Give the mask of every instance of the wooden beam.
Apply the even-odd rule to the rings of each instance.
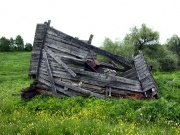
[[[69,54],[72,56],[82,58],[80,59],[84,59],[86,57],[87,53],[81,53],[81,52],[77,50],[77,51],[70,49],[65,48],[61,46],[59,45],[61,44],[56,44],[52,43],[54,44],[50,43],[52,44],[48,43],[44,43],[46,44],[44,45],[52,48],[56,50],[64,53]]]
[[[91,34],[88,41],[88,44],[91,44],[93,37],[93,35]]]
[[[53,58],[54,58],[55,61],[61,66],[69,73],[74,77],[78,76],[65,64],[65,63],[55,54],[47,47],[44,48],[49,55]]]
[[[57,94],[57,93],[54,81],[51,71],[48,60],[46,53],[43,48],[43,54],[45,58],[45,65],[46,65],[49,78],[50,81],[53,94]],[[40,68],[40,67],[39,66],[39,68]]]
[[[133,65],[134,64],[133,60],[131,60],[122,56],[116,55],[101,49],[92,45],[87,44],[82,41],[79,40],[72,37],[57,30],[51,27],[49,30],[50,31],[53,33],[54,33],[59,36],[61,36],[65,39],[70,41],[71,43],[78,44],[78,46],[83,46],[81,47],[87,48],[94,51],[95,52],[99,54],[109,58],[118,63],[124,67],[130,69]]]
[[[63,94],[70,97],[71,96],[75,96],[78,94],[74,94],[74,93],[70,91],[66,91],[63,89],[57,86],[55,86],[57,90],[58,91]],[[46,80],[45,80],[43,75],[41,75],[40,77],[39,75],[38,81],[41,83],[46,85],[47,86],[51,87],[51,84]],[[46,77],[45,76],[45,78],[46,78]]]
[[[59,80],[56,80],[55,78],[55,83],[62,86],[66,87],[75,91],[86,94],[88,96],[94,96],[98,98],[105,98],[103,95],[92,92],[82,88],[71,85],[67,83],[63,82]]]

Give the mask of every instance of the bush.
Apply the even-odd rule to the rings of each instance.
[[[175,54],[168,54],[170,55],[166,55],[165,57],[159,59],[159,62],[161,66],[161,70],[166,71],[171,71],[179,69],[178,68],[178,56]]]
[[[148,65],[152,65],[153,66],[152,70],[155,71],[159,71],[160,67],[160,64],[157,59],[151,59],[148,57],[149,58],[145,58]]]

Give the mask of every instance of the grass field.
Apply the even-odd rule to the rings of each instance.
[[[56,135],[70,135],[74,134],[79,135],[84,135],[88,134],[97,135],[137,135],[169,135],[180,134],[180,72],[164,73],[159,72],[153,73],[160,91],[159,94],[160,98],[157,100],[147,100],[143,101],[139,100],[121,99],[108,99],[104,100],[91,97],[90,98],[74,97],[69,98],[67,97],[62,98],[42,96],[38,96],[29,101],[25,101],[20,98],[20,96],[12,96],[13,93],[19,93],[22,87],[28,87],[33,80],[28,80],[28,70],[30,58],[30,53],[26,52],[13,52],[9,53],[0,53],[0,135],[44,135],[49,134]],[[174,81],[167,84],[168,81],[172,81],[174,78]]]

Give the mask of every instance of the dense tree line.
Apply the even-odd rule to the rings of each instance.
[[[11,51],[31,51],[32,49],[32,45],[33,44],[29,43],[24,44],[24,42],[23,38],[19,35],[18,34],[14,40],[12,37],[9,39],[8,39],[5,37],[1,37],[0,40],[0,52]]]
[[[110,40],[112,39],[106,38],[101,46],[102,49],[109,51],[115,54],[121,55],[132,59],[132,55],[136,55],[141,51],[142,51],[148,63],[153,65],[153,70],[167,71],[178,70],[180,69],[180,38],[176,35],[174,35],[168,39],[167,40],[165,44],[160,44],[159,41],[159,32],[155,31],[152,30],[154,29],[149,28],[144,24],[142,24],[140,28],[134,27],[130,28],[130,33],[126,34],[126,35],[123,40],[118,40],[114,41]],[[102,61],[103,59],[104,58],[100,57]]]

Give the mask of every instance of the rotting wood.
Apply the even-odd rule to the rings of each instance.
[[[55,83],[60,85],[71,89],[81,93],[87,94],[87,96],[94,96],[98,98],[104,98],[104,96],[100,94],[95,93],[81,88],[72,86],[72,85],[65,83],[59,80],[55,80]]]
[[[49,64],[49,62],[45,51],[43,48],[43,54],[45,58],[45,65],[47,68],[48,75],[51,85],[51,89],[52,87],[53,94],[57,94],[56,87],[55,86],[53,77],[51,71]]]
[[[116,55],[106,51],[94,46],[90,45],[78,40],[79,39],[76,39],[68,35],[66,35],[63,33],[53,28],[50,28],[50,30],[58,35],[62,35],[62,36],[67,38],[65,39],[69,39],[67,40],[75,43],[86,48],[90,48],[88,49],[92,50],[97,53],[105,56],[112,59],[112,60],[116,61],[121,64],[121,65],[129,68],[130,67],[129,65],[133,64],[133,61],[121,56]],[[125,64],[126,63],[128,64]]]
[[[24,92],[24,98],[28,98],[33,96],[37,94],[39,86],[44,86],[39,90],[46,90],[51,95],[49,90],[54,91],[56,88],[56,94],[59,96],[94,96],[100,98],[112,97],[117,98],[128,98],[135,99],[152,98],[157,95],[158,91],[156,84],[154,80],[147,64],[142,53],[134,57],[133,60],[117,55],[108,52],[92,45],[91,46],[92,36],[90,36],[89,40],[80,40],[55,29],[50,26],[50,22],[46,22],[45,24],[39,24],[36,26],[35,39],[34,37],[33,49],[30,62],[29,73],[30,76],[36,76],[38,83],[34,89],[36,91],[30,92]],[[90,64],[93,66],[93,61],[96,61],[96,55],[101,55],[107,58],[111,63],[111,64],[99,62],[93,69],[97,72],[92,72],[89,66],[87,66],[87,62],[91,62]],[[43,48],[45,53],[42,55]],[[111,71],[106,73],[105,70]],[[51,94],[55,95],[54,92]],[[23,98],[23,92],[22,95]]]
[[[66,64],[62,61],[61,60],[57,55],[52,52],[49,48],[45,47],[45,49],[49,55],[51,55],[52,58],[54,58],[54,60],[68,72],[74,77],[76,77],[76,75]]]

